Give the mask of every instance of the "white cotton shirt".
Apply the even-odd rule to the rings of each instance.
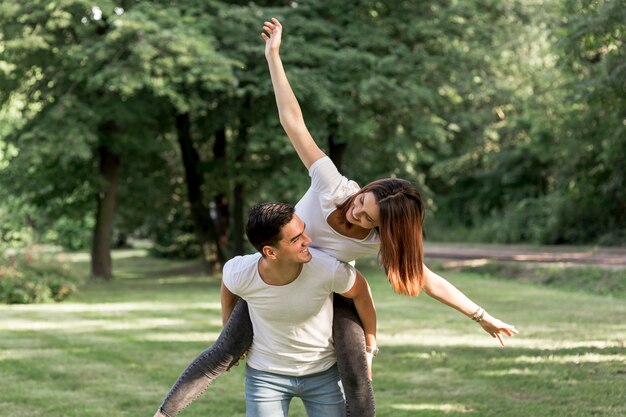
[[[365,239],[356,239],[342,235],[330,227],[327,220],[330,214],[345,200],[360,189],[357,183],[348,179],[339,173],[331,159],[326,156],[313,163],[309,169],[309,174],[311,178],[311,186],[305,194],[296,205],[296,214],[302,219],[306,226],[306,233],[312,239],[311,247],[318,248],[328,254],[344,262],[350,262],[362,257],[378,254],[380,246],[380,240],[377,232],[374,228]]]
[[[256,254],[236,257],[228,261],[223,268],[223,284],[233,293],[247,301],[253,329],[253,340],[247,361],[248,365],[255,369],[284,375],[301,376],[325,371],[336,363],[336,357],[332,335],[333,306],[332,301],[332,292],[344,293],[351,289],[355,282],[356,272],[353,267],[315,249],[310,249],[313,259],[304,265],[300,274],[293,282],[283,286],[269,285],[262,280],[257,267],[262,255]]]

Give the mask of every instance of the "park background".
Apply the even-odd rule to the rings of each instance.
[[[0,8],[0,302],[0,370],[0,405],[10,416],[58,416],[151,415],[179,373],[219,333],[219,268],[228,257],[251,251],[242,232],[249,205],[270,200],[297,202],[310,181],[280,126],[260,36],[262,22],[275,15],[284,23],[284,42],[280,53],[312,134],[345,175],[363,184],[382,177],[403,177],[417,185],[427,204],[426,242],[462,242],[469,244],[581,245],[619,252],[626,244],[626,87],[625,4],[622,0],[264,1],[253,2],[197,0],[165,1],[4,0]],[[380,269],[367,260],[360,264],[372,285],[379,314],[382,353],[374,369],[379,416],[620,416],[626,414],[626,300],[626,279],[624,269],[521,266],[497,263],[451,270],[445,264],[428,264],[497,316],[518,325],[523,334],[501,351],[468,320],[421,295],[417,300],[392,294]],[[221,379],[184,414],[191,416],[245,415],[240,369]]]

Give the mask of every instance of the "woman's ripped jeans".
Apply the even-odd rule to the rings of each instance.
[[[251,345],[253,332],[246,301],[239,300],[232,312],[229,320],[215,343],[196,358],[180,376],[165,398],[159,410],[166,416],[173,417],[202,394],[215,379],[235,364]],[[347,416],[370,417],[375,416],[375,403],[372,387],[368,377],[364,333],[354,305],[353,301],[334,293],[334,310],[333,333],[339,371],[346,397]]]

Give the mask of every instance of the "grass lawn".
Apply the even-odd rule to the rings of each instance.
[[[516,325],[521,333],[503,349],[470,320],[424,295],[414,299],[393,294],[381,272],[364,264],[362,268],[372,286],[378,311],[380,355],[375,360],[374,379],[378,416],[400,417],[557,416],[625,416],[626,408],[626,299],[538,286],[532,283],[494,279],[475,273],[446,272],[446,277],[495,316]],[[8,417],[47,416],[95,417],[100,416],[151,416],[170,387],[187,364],[216,338],[221,328],[218,278],[201,276],[197,263],[150,259],[137,252],[116,252],[116,278],[112,283],[88,282],[79,294],[60,304],[13,306],[0,305],[0,410]],[[180,415],[188,417],[245,416],[242,365],[221,378]],[[291,416],[305,416],[299,400],[293,400]],[[86,262],[78,260],[75,267],[87,270]]]

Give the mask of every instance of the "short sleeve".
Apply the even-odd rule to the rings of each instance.
[[[309,169],[309,173],[311,177],[311,189],[318,193],[323,200],[321,201],[323,209],[334,208],[338,204],[342,203],[347,198],[357,192],[360,188],[357,183],[340,174],[336,167],[330,158],[326,156],[316,161]]]
[[[336,269],[335,274],[335,278],[333,284],[333,292],[337,293],[342,294],[347,292],[353,287],[356,280],[356,269],[351,265],[347,263],[337,261]]]
[[[241,276],[235,272],[236,268],[235,267],[237,263],[237,258],[241,257],[236,257],[226,262],[223,268],[222,281],[226,288],[232,293],[239,296],[241,288],[241,280],[237,278]]]
[[[311,178],[311,188],[320,193],[325,193],[330,192],[331,194],[344,183],[348,181],[345,177],[341,175],[332,161],[328,156],[326,156],[318,160],[312,164],[309,170],[309,174]]]

